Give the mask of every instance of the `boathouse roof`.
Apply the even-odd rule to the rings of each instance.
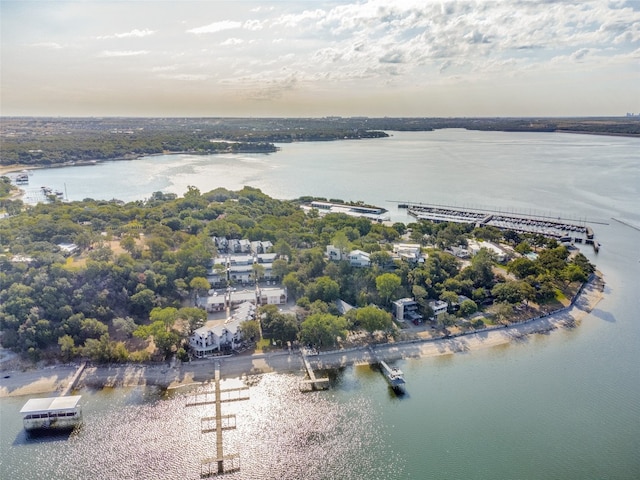
[[[42,398],[34,398],[27,401],[20,411],[21,414],[32,414],[74,409],[77,408],[77,405],[81,398],[81,396],[77,395],[75,396],[52,397]]]

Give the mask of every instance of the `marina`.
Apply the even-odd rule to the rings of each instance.
[[[398,208],[407,210],[408,214],[419,220],[426,220],[438,223],[447,222],[473,224],[477,227],[492,226],[503,231],[509,230],[520,233],[536,234],[555,239],[565,243],[579,243],[592,244],[597,252],[600,245],[594,240],[593,230],[585,221],[564,219],[560,217],[554,217],[543,215],[512,213],[503,212],[499,210],[464,208],[446,205],[402,202],[398,202]]]

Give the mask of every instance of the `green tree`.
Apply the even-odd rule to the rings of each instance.
[[[208,292],[211,287],[209,283],[206,278],[197,276],[191,279],[189,283],[189,287],[199,296],[203,296]]]
[[[325,302],[331,302],[339,298],[340,291],[340,287],[338,283],[327,276],[324,276],[317,279],[306,287],[305,292],[310,301],[321,300]]]
[[[375,331],[388,331],[392,326],[392,315],[375,306],[367,306],[356,310],[356,320],[363,329],[371,333]]]
[[[258,341],[261,337],[260,326],[257,320],[249,320],[241,323],[238,327],[243,339],[250,341]]]
[[[466,299],[460,304],[460,308],[459,312],[461,316],[466,317],[467,317],[477,312],[478,308],[477,304],[472,300],[468,299]]]
[[[63,358],[65,361],[69,361],[73,357],[75,356],[75,343],[73,338],[69,335],[64,335],[58,338],[58,344],[60,347]]]
[[[338,337],[345,337],[347,324],[345,317],[339,317],[326,313],[311,314],[307,319],[302,322],[299,337],[301,341],[306,344],[312,344],[321,347],[331,346],[335,345]]]
[[[385,273],[376,277],[375,281],[377,290],[379,294],[384,300],[385,305],[388,305],[390,303],[390,299],[397,293],[401,285],[401,279],[397,275],[390,273]]]

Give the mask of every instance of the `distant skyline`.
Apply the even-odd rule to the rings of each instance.
[[[58,1],[0,0],[0,115],[5,116],[329,116],[624,116],[627,112],[640,113],[640,0],[622,1],[579,0],[573,1],[525,0],[504,1],[437,1],[423,0],[305,1],[295,0],[264,2],[237,1]]]

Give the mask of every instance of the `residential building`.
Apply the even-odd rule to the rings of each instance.
[[[242,335],[239,327],[244,322],[255,318],[255,305],[248,303],[243,303],[238,305],[231,318],[227,319],[223,323],[217,322],[209,322],[204,326],[194,331],[189,340],[189,345],[197,358],[202,358],[229,349],[234,350],[242,341]]]
[[[403,298],[392,302],[392,312],[395,319],[400,322],[404,322],[409,321],[415,324],[422,322],[423,316],[419,312],[419,304],[412,298]]]
[[[439,315],[440,316],[448,311],[448,303],[440,300],[433,300],[428,302],[429,307],[431,308],[434,314],[434,319],[438,320]]]
[[[353,250],[348,254],[348,258],[349,262],[352,266],[361,267],[369,267],[371,264],[370,257],[369,253],[359,250]]]
[[[258,294],[258,303],[261,305],[279,305],[286,304],[287,300],[287,293],[285,288],[260,288]]]
[[[325,253],[329,260],[338,261],[342,260],[342,251],[338,248],[332,245],[327,245]]]

